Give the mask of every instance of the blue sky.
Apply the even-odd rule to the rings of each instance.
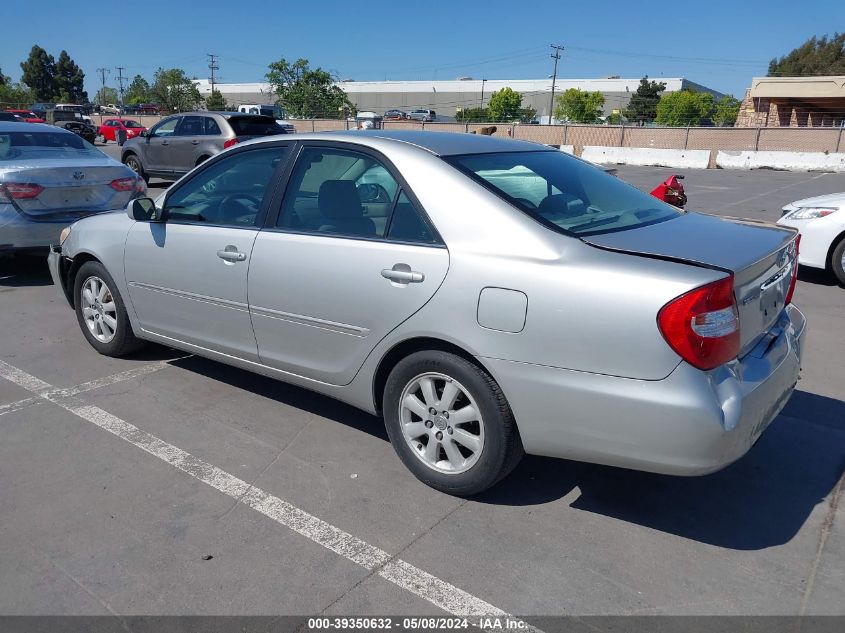
[[[845,28],[844,0],[712,2],[577,2],[536,0],[528,2],[442,0],[386,2],[283,1],[181,0],[84,4],[84,10],[69,10],[66,1],[42,0],[38,2],[13,2],[3,8],[3,35],[0,44],[0,69],[15,80],[20,78],[20,65],[35,42],[56,56],[65,48],[86,73],[86,88],[92,96],[99,86],[96,67],[113,68],[106,85],[116,86],[114,66],[125,66],[125,74],[151,76],[158,66],[184,68],[190,76],[208,77],[206,53],[217,53],[223,82],[262,81],[268,63],[283,57],[290,60],[303,57],[343,78],[362,80],[405,79],[453,79],[459,76],[494,79],[542,78],[552,74],[549,43],[566,46],[558,71],[559,78],[584,78],[614,75],[641,77],[680,76],[741,98],[753,75],[765,75],[769,59],[788,52],[810,37]]]

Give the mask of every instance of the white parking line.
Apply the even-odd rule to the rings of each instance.
[[[65,397],[75,395],[153,373],[166,367],[171,361],[162,361],[160,362],[146,364],[140,367],[90,381],[68,388],[54,388],[47,383],[26,374],[31,380],[31,387],[25,387],[30,391],[34,391],[40,395],[0,405],[0,416],[43,402],[50,397]],[[10,378],[12,382],[24,386]],[[17,370],[21,375],[26,373]],[[22,380],[28,380],[24,376]]]
[[[506,612],[455,586],[350,534],[283,500],[249,484],[233,475],[119,418],[96,406],[83,404],[74,394],[63,393],[37,378],[0,360],[0,377],[5,378],[141,449],[316,543],[357,564],[449,613],[470,618],[488,617],[511,618]],[[543,632],[519,620],[511,619],[521,631]]]

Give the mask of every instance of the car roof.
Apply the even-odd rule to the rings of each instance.
[[[446,156],[466,154],[535,151],[555,151],[552,147],[535,143],[492,136],[474,134],[412,130],[383,130],[356,130],[305,134],[297,135],[302,138],[345,141],[354,141],[365,145],[374,144],[367,141],[379,139],[408,144],[424,149],[433,154],[440,156]]]

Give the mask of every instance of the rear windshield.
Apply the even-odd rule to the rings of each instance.
[[[124,126],[128,128],[139,128],[143,127],[138,122],[131,120],[125,120],[124,122]]]
[[[284,134],[285,130],[279,126],[272,117],[256,116],[250,116],[248,117],[232,117],[228,119],[228,122],[234,132],[237,136],[263,136],[277,134]]]
[[[0,132],[0,162],[18,159],[57,158],[77,158],[91,156],[103,157],[102,153],[79,136],[68,132]]]
[[[480,154],[446,157],[445,160],[507,201],[547,226],[568,234],[591,235],[631,229],[672,219],[681,214],[680,210],[636,189],[597,167],[558,151],[517,152]]]

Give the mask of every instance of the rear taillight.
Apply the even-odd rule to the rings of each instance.
[[[703,370],[713,369],[737,357],[740,345],[740,330],[738,314],[733,288],[734,279],[732,275],[718,281],[699,287],[676,298],[664,306],[658,314],[658,326],[666,341],[681,358],[693,366]]]
[[[794,244],[794,256],[792,274],[790,285],[785,300],[785,304],[789,305],[792,301],[795,289],[797,284],[799,263],[798,260],[801,236],[800,232],[796,237]]]
[[[126,177],[124,178],[116,179],[110,182],[110,186],[116,191],[123,192],[131,191],[135,190],[136,186],[137,179],[134,177]]]
[[[235,145],[239,142],[237,138],[233,138],[225,141],[223,145],[224,149],[231,147]]]
[[[41,185],[30,183],[6,183],[0,185],[0,198],[19,200],[36,198],[44,189]]]

